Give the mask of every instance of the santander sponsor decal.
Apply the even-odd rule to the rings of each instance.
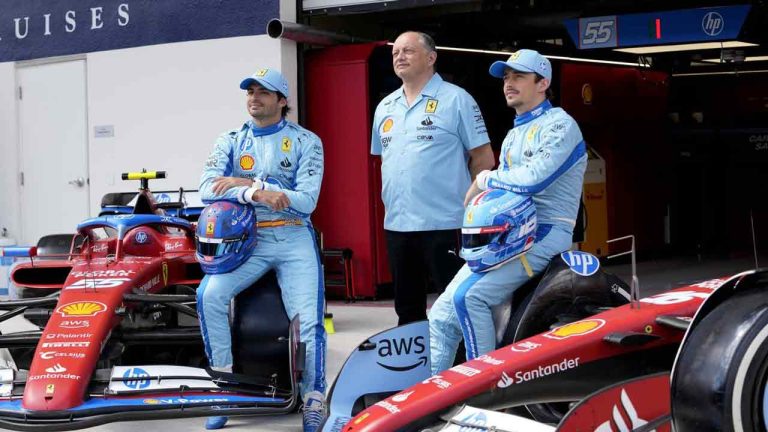
[[[564,372],[568,370],[573,369],[579,366],[580,358],[579,356],[574,359],[564,359],[559,362],[544,366],[539,365],[537,368],[528,370],[514,372],[511,376],[505,372],[502,375],[497,383],[498,388],[505,388],[510,386],[513,384],[518,384],[536,379],[541,378],[557,373]]]

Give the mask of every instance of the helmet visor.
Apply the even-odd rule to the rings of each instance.
[[[196,247],[197,251],[203,257],[217,258],[230,253],[237,248],[242,238],[228,239],[217,239],[203,238],[197,237]]]
[[[469,228],[462,228],[462,247],[466,249],[472,249],[486,246],[492,243],[499,235],[507,230],[507,226],[490,226],[492,227]]]

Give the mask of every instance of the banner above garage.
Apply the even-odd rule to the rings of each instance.
[[[736,5],[734,6],[710,7],[691,9],[582,18],[566,20],[564,24],[575,45],[580,49],[612,48],[732,40],[738,37],[751,5]]]
[[[187,41],[264,34],[268,20],[279,16],[279,0],[226,0],[96,0],[89,2],[78,0],[2,0],[0,4],[0,62],[24,60],[124,48]]]
[[[403,9],[416,7],[431,6],[453,3],[469,3],[474,0],[302,0],[302,11],[311,15],[316,14],[339,15],[352,13],[373,12],[385,10]]]

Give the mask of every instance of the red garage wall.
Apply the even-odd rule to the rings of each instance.
[[[370,156],[370,129],[369,72],[368,59],[373,49],[381,44],[370,44],[333,47],[310,53],[306,57],[305,71],[307,126],[322,139],[325,156],[325,173],[317,209],[313,214],[313,222],[324,236],[324,248],[349,248],[353,250],[354,284],[358,296],[372,297],[376,295],[375,286],[384,277],[387,264],[383,246],[383,205],[380,200],[380,159]]]
[[[578,121],[586,141],[606,160],[608,215],[608,237],[613,238],[631,234],[635,234],[638,250],[656,250],[664,246],[664,220],[669,200],[668,187],[672,162],[672,152],[664,138],[668,89],[668,74],[662,72],[644,71],[634,68],[564,63],[560,70],[560,93],[561,106]],[[591,87],[591,100],[588,93],[585,86]]]

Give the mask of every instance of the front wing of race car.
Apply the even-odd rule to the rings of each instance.
[[[231,416],[246,415],[252,416],[284,414],[294,411],[298,405],[298,381],[303,363],[303,347],[299,340],[299,320],[294,318],[290,323],[289,338],[289,361],[292,366],[291,389],[281,389],[273,382],[254,377],[191,367],[160,365],[120,366],[94,371],[89,382],[89,396],[81,405],[65,410],[27,410],[22,405],[23,391],[28,378],[27,370],[0,369],[0,429],[31,431],[75,430],[112,422],[221,415]],[[51,383],[46,390],[52,396],[56,391],[55,385]],[[65,374],[65,370],[58,369],[50,372],[60,375]],[[81,378],[73,374],[72,379]]]

